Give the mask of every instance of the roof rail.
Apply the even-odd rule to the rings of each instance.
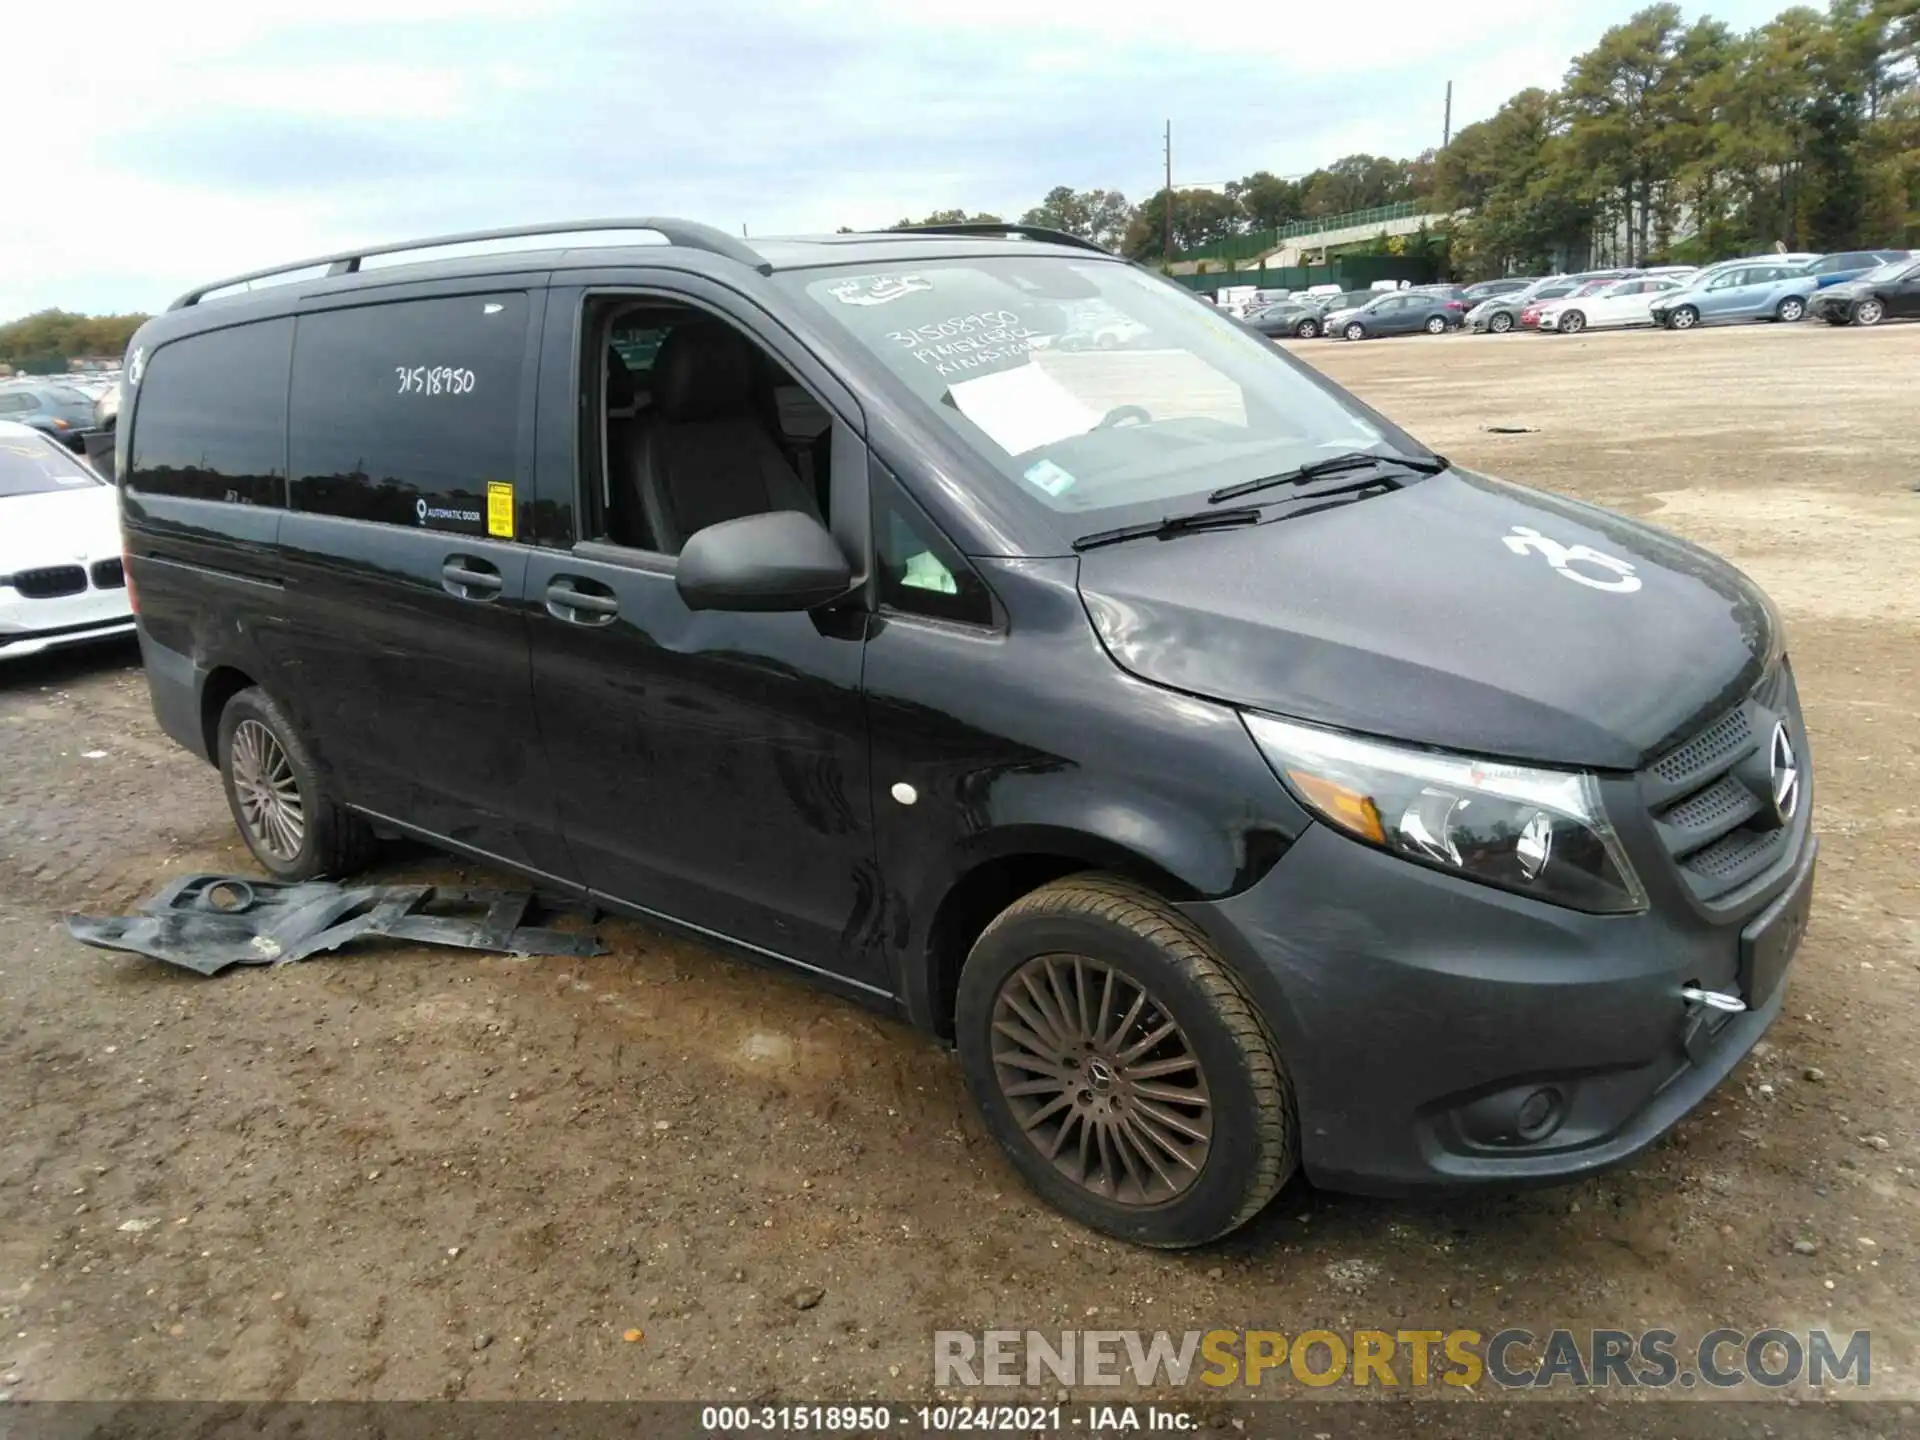
[[[710,225],[664,217],[639,217],[558,222],[466,232],[356,249],[265,268],[194,287],[170,304],[169,311],[193,306],[210,293],[292,272],[324,266],[330,276],[358,273],[365,258],[497,240],[618,230],[637,230],[655,232],[671,244],[727,257],[767,274],[772,267],[744,242]]]
[[[1054,228],[1016,223],[962,222],[901,227],[890,233],[970,235],[987,237],[1018,236],[1038,241],[1065,245],[1111,256],[1112,252],[1092,240]]]

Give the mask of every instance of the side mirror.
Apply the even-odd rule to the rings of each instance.
[[[688,609],[746,612],[793,612],[810,610],[844,597],[853,586],[852,570],[835,540],[817,520],[799,511],[776,511],[745,516],[711,525],[694,533],[685,543],[677,560],[676,587]]]

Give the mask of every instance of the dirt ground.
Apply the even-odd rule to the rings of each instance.
[[[1920,1401],[1915,1030],[1920,988],[1920,325],[1865,332],[1802,324],[1669,335],[1451,337],[1293,347],[1457,462],[1650,517],[1731,557],[1770,591],[1786,616],[1813,745],[1823,856],[1819,896],[1786,1011],[1766,1043],[1671,1139],[1627,1167],[1567,1188],[1424,1205],[1348,1199],[1293,1186],[1243,1233],[1199,1253],[1150,1254],[1094,1237],[1032,1201],[972,1117],[953,1058],[937,1043],[777,976],[622,922],[603,927],[613,953],[580,963],[396,949],[201,978],[72,943],[58,924],[64,912],[120,913],[178,872],[247,869],[213,771],[170,746],[153,723],[136,657],[124,648],[0,668],[0,1369],[14,1398],[928,1397],[935,1328],[1531,1327],[1872,1329],[1875,1393]],[[396,856],[382,874],[495,879],[418,853]]]

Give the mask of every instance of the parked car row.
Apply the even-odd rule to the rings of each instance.
[[[28,377],[0,381],[0,421],[27,426],[57,440],[72,451],[83,452],[85,435],[97,428],[95,416],[96,395],[64,376],[54,377]]]

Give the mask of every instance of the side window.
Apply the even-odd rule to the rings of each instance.
[[[583,538],[666,556],[677,556],[690,536],[707,526],[757,513],[794,509],[829,525],[833,416],[764,346],[734,323],[681,301],[629,295],[589,301],[581,371],[589,387],[584,401],[598,400],[597,444],[583,445]]]
[[[992,625],[994,618],[990,596],[977,574],[893,481],[888,481],[874,488],[874,541],[880,604],[885,608],[905,613],[980,625]]]
[[[193,335],[160,346],[148,357],[136,391],[127,484],[132,491],[276,507],[286,504],[285,481],[287,380],[294,321],[284,318]]]
[[[38,408],[38,399],[30,393],[24,392],[0,392],[0,413],[24,413]]]
[[[520,424],[527,352],[528,299],[521,291],[392,302],[302,315],[295,336],[288,439],[292,509],[344,518],[504,539],[514,538]]]

